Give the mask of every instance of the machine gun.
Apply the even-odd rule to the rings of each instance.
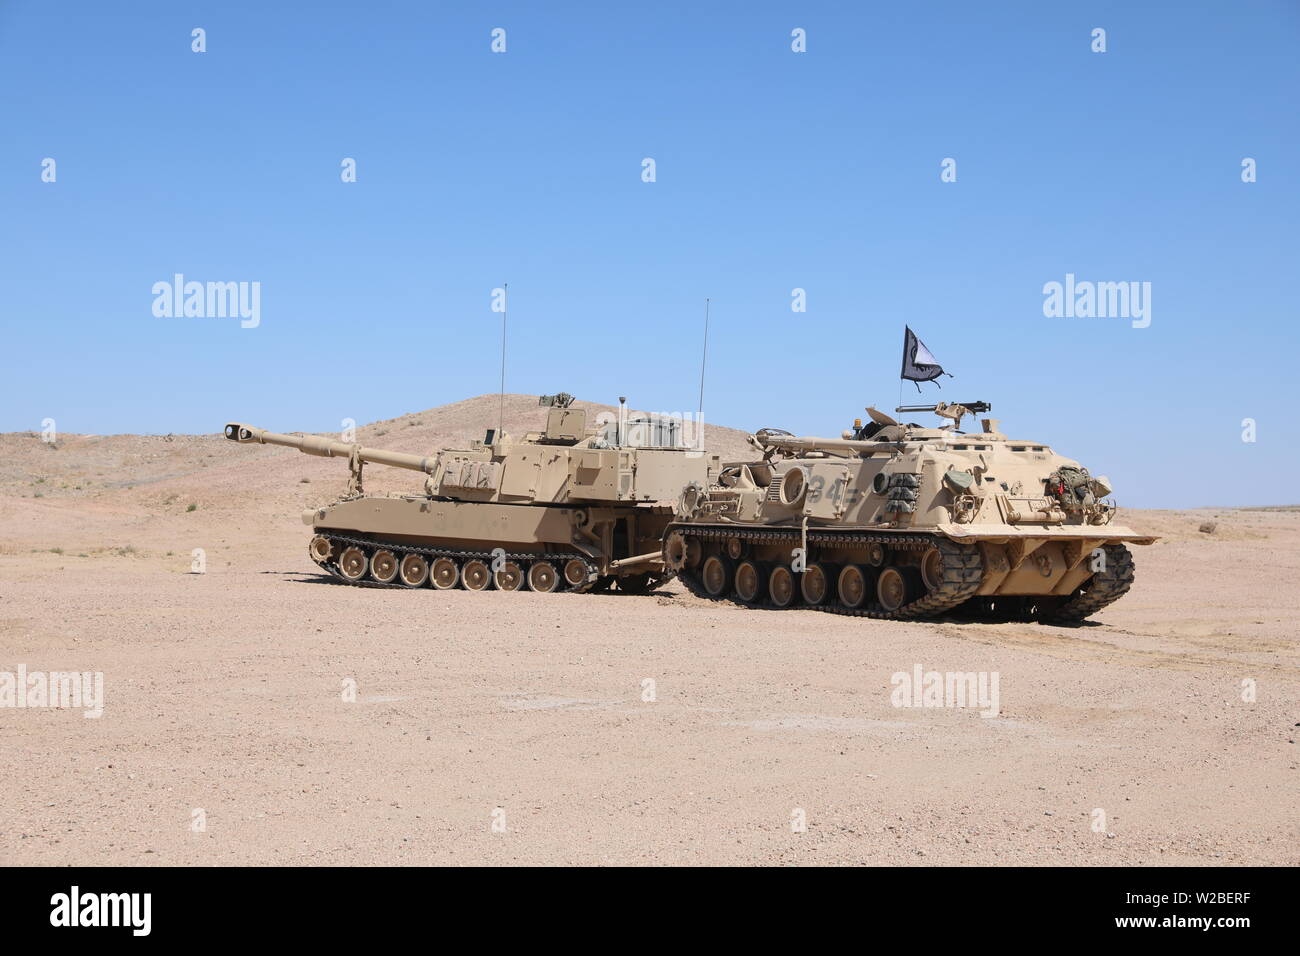
[[[978,401],[967,403],[948,403],[940,402],[934,405],[922,406],[898,406],[895,411],[901,413],[924,412],[932,412],[944,418],[952,420],[953,424],[949,427],[955,432],[959,432],[962,417],[969,414],[980,414],[991,411],[991,404],[983,401]]]

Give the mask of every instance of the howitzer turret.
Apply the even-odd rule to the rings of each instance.
[[[662,563],[662,536],[684,487],[704,488],[717,459],[675,442],[676,431],[653,418],[630,417],[621,409],[617,421],[588,426],[586,409],[574,408],[572,395],[544,396],[539,404],[549,406],[546,429],[517,439],[490,428],[483,441],[425,456],[372,448],[319,436],[282,434],[239,423],[227,424],[224,435],[233,442],[283,445],[314,456],[346,459],[351,475],[346,494],[336,502],[304,513],[303,520],[316,530],[308,551],[315,563],[347,582],[391,586],[552,591],[563,588],[588,590],[613,586],[626,591],[644,591],[670,576]],[[405,495],[366,495],[363,486],[364,465],[379,464],[425,474],[423,491]]]

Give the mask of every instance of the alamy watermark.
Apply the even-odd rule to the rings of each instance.
[[[102,672],[27,671],[26,665],[20,664],[16,672],[0,671],[0,708],[36,708],[83,709],[85,718],[100,718],[104,709],[104,677]]]
[[[611,447],[677,448],[686,449],[691,457],[697,457],[705,451],[704,420],[703,412],[663,411],[654,412],[614,411],[600,411],[593,420],[602,440]]]
[[[151,930],[151,908],[152,896],[150,892],[106,893],[82,892],[78,885],[72,885],[68,893],[56,893],[50,897],[51,910],[49,921],[52,927],[115,927],[130,928],[135,937],[149,936]]]
[[[1067,273],[1064,282],[1049,281],[1041,288],[1044,296],[1043,315],[1050,318],[1121,318],[1132,319],[1132,328],[1147,328],[1151,322],[1151,281],[1107,282],[1077,281],[1073,273]]]
[[[184,275],[177,273],[171,282],[161,281],[154,283],[151,290],[154,297],[152,312],[155,317],[216,318],[239,317],[241,328],[256,328],[260,323],[261,281],[217,282],[186,281]]]
[[[1000,672],[951,672],[925,671],[918,662],[911,672],[895,672],[891,678],[891,702],[895,708],[980,708],[981,717],[989,718],[998,716],[1000,707]]]

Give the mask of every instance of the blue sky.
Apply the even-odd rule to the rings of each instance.
[[[726,425],[837,435],[866,404],[895,405],[903,323],[910,324],[954,376],[925,397],[990,400],[1009,434],[1048,442],[1114,480],[1120,503],[1150,507],[1297,502],[1297,302],[1300,202],[1300,3],[1263,0],[1238,3],[314,3],[64,3],[0,1],[0,223],[4,363],[0,431],[35,429],[49,416],[68,432],[212,432],[232,418],[280,429],[330,430],[496,391],[501,318],[490,311],[492,288],[510,283],[509,392],[557,392],[652,410],[692,410],[697,397],[703,298],[713,300],[705,419]],[[152,286],[180,272],[189,280],[261,282],[261,325],[243,330],[235,318],[156,318]],[[1045,318],[1042,287],[1070,272],[1080,280],[1151,282],[1151,325],[1138,330],[1125,318]],[[340,182],[342,158],[357,160],[357,183]],[[1256,159],[1258,182],[1241,182],[1242,158]],[[941,161],[956,159],[957,182],[940,182]],[[507,53],[490,52],[495,27],[506,29]],[[792,289],[806,289],[807,312],[791,312]],[[807,31],[807,53],[791,51],[792,29]],[[1257,420],[1257,442],[1241,441],[1243,418]],[[1091,52],[1093,28],[1106,29],[1106,53]],[[193,28],[206,30],[207,52],[191,52]],[[56,159],[56,182],[41,182],[43,158]],[[644,157],[655,159],[657,182],[641,181]]]

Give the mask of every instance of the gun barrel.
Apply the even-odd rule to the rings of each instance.
[[[973,413],[983,413],[991,411],[991,404],[982,401],[974,402],[961,402],[949,403],[948,407],[959,405],[966,408]],[[900,413],[917,412],[931,412],[936,411],[938,405],[910,405],[897,407],[895,411]]]
[[[272,444],[295,448],[305,454],[322,457],[337,457],[350,458],[355,453],[360,461],[433,474],[437,462],[436,458],[362,447],[358,444],[348,443],[311,435],[292,435],[272,432],[242,423],[228,423],[224,430],[225,438],[240,443]]]
[[[897,447],[897,443],[825,438],[782,436],[768,436],[763,443],[767,446],[792,450],[841,452],[856,454],[876,452],[891,452]]]

